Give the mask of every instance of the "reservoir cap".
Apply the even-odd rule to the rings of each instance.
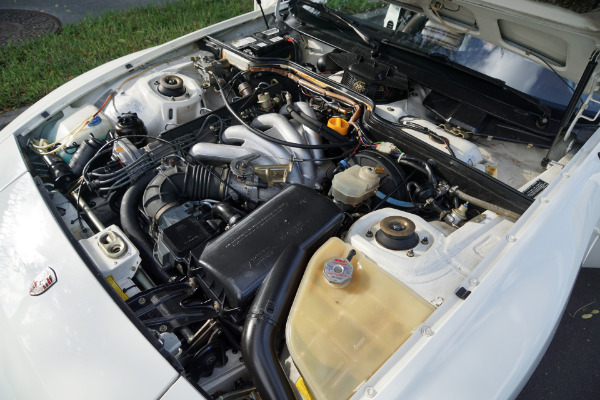
[[[352,278],[353,272],[353,267],[349,260],[345,258],[340,258],[336,257],[329,260],[324,264],[323,274],[328,283],[337,288],[342,288],[347,286],[350,282]]]
[[[94,126],[100,124],[100,123],[102,120],[100,116],[95,116],[88,124],[89,127]]]

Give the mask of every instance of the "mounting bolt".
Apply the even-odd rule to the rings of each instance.
[[[138,299],[138,303],[141,305],[145,304],[146,303],[146,299],[142,297]]]
[[[373,232],[370,230],[368,230],[366,234],[366,237],[373,237]]]
[[[414,251],[411,249],[407,251],[406,254],[407,257],[414,257]]]
[[[430,337],[434,335],[434,331],[429,327],[428,326],[424,326],[421,330],[422,335],[428,337]]]
[[[424,237],[421,241],[421,244],[426,245],[430,244],[429,243],[428,237]]]
[[[164,325],[160,325],[159,327],[159,331],[162,332],[166,332],[167,330],[167,326],[163,324]]]
[[[377,392],[374,387],[367,387],[365,390],[365,395],[370,398],[372,398],[376,396]]]

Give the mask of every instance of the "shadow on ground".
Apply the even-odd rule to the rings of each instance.
[[[541,362],[531,378],[516,400],[564,400],[568,399],[587,400],[600,399],[600,362],[598,358],[600,354],[600,314],[591,314],[591,310],[600,310],[600,269],[582,269],[579,274],[570,299],[555,336]],[[581,318],[584,315],[591,318]]]

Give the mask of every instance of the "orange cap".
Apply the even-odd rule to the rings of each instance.
[[[334,117],[329,119],[327,125],[328,127],[345,136],[348,132],[349,128],[349,123],[345,120],[341,118],[337,117]]]

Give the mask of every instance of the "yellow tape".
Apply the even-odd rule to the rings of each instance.
[[[112,276],[113,275],[111,275],[106,278],[107,281],[110,285],[124,301],[128,300],[129,296],[122,291],[122,290],[118,285]]]
[[[497,178],[497,174],[498,172],[497,168],[491,165],[486,165],[485,172],[489,175],[495,178]]]
[[[296,387],[302,396],[305,400],[314,400],[314,397],[313,397],[305,383],[304,379],[301,376],[296,383]]]

